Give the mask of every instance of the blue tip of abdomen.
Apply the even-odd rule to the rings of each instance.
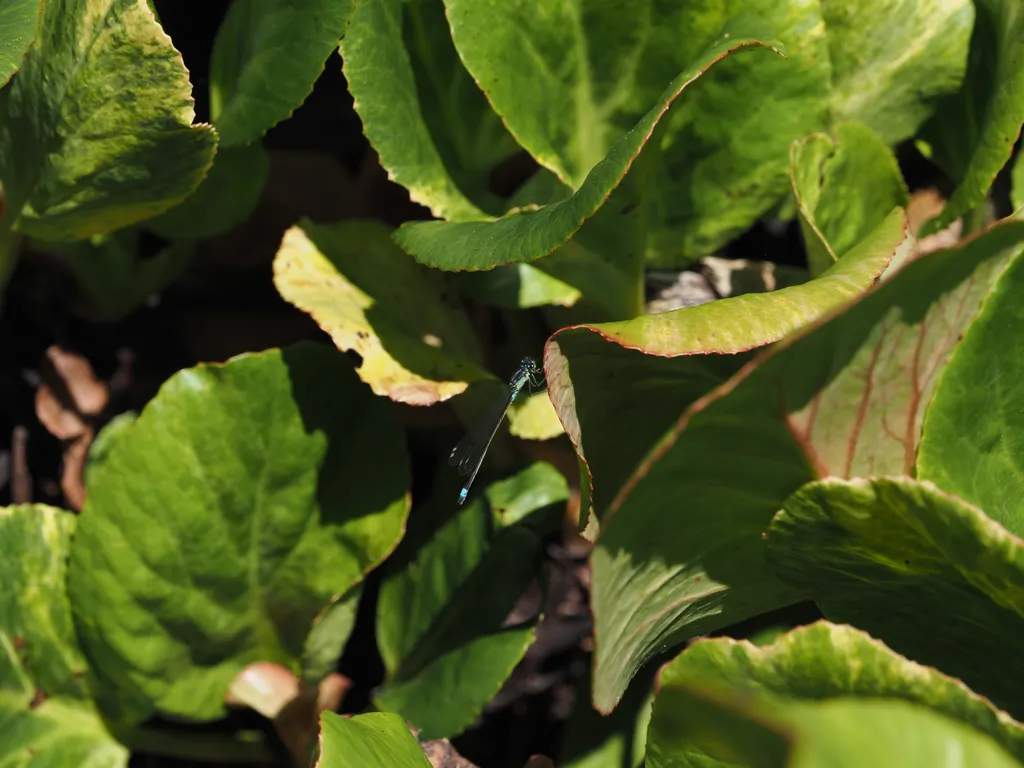
[[[469,490],[467,486],[461,489],[458,500],[458,504],[461,505],[464,503],[468,495]]]

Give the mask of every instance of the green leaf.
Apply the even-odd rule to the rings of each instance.
[[[838,123],[853,120],[864,122],[890,145],[911,136],[932,111],[936,98],[955,89],[962,78],[972,7],[968,0],[917,0],[910,2],[827,0],[817,3],[763,1],[741,4],[745,10],[761,14],[786,46],[787,61],[740,59],[729,61],[696,84],[691,98],[681,104],[666,141],[664,175],[657,192],[661,210],[652,212],[653,229],[649,260],[674,267],[723,246],[777,206],[788,193],[789,144],[815,131],[829,130]],[[661,43],[673,57],[715,28],[713,20],[740,5],[710,2],[672,6],[678,19],[662,20]],[[906,29],[914,29],[912,46],[907,44]],[[680,28],[689,39],[680,47]]]
[[[626,350],[601,353],[598,340],[574,349],[559,362],[550,342],[545,359],[553,399],[562,416],[574,397],[581,430],[569,437],[584,438],[602,528],[591,558],[596,641],[595,706],[610,710],[634,671],[660,651],[676,643],[798,600],[795,590],[775,578],[766,561],[762,534],[786,497],[816,477],[909,473],[913,470],[925,408],[959,335],[970,326],[996,280],[1024,238],[1024,223],[1010,220],[953,249],[920,256],[824,324],[787,338],[716,390],[710,357],[665,359],[632,353],[633,367],[627,367]],[[600,390],[614,393],[615,404],[602,413]],[[600,439],[600,434],[615,435],[619,453]],[[572,390],[558,379],[571,374]],[[591,418],[602,427],[586,429]]]
[[[641,313],[640,292],[643,277],[642,262],[637,261],[636,284],[630,285],[627,279],[620,267],[624,261],[615,254],[616,241],[604,241],[597,235],[598,243],[588,247],[586,241],[591,227],[588,220],[574,238],[547,257],[535,263],[535,268],[577,290],[581,296],[571,306],[588,321],[615,320]],[[610,227],[622,226],[623,216],[617,215],[613,198],[603,209]],[[630,191],[624,183],[613,193],[613,197],[629,197]],[[642,228],[641,234],[646,233],[646,223],[633,222],[634,231]],[[636,296],[625,295],[630,288],[636,292]],[[624,250],[631,246],[627,241]],[[629,225],[629,217],[624,221]]]
[[[480,302],[510,309],[525,309],[546,305],[573,306],[581,296],[580,290],[539,268],[539,265],[519,263],[499,266],[489,271],[457,273],[453,276],[460,291]],[[556,258],[554,253],[549,259]]]
[[[128,751],[111,737],[96,710],[84,679],[87,669],[76,640],[66,589],[66,563],[76,519],[72,513],[42,505],[0,507],[0,577],[5,588],[0,592],[0,730],[4,735],[0,750],[0,765],[84,765],[113,768],[128,765]]]
[[[305,343],[290,348],[240,356],[223,365],[203,365],[174,374],[115,443],[92,477],[70,564],[71,599],[83,647],[95,670],[101,705],[122,719],[140,721],[155,710],[192,719],[212,719],[224,714],[223,696],[231,680],[247,663],[273,661],[297,671],[313,621],[328,602],[354,585],[392,550],[402,533],[408,508],[409,474],[404,437],[385,401],[374,398],[336,350]]]
[[[1017,759],[1024,757],[1024,727],[962,684],[933,669],[919,665],[893,652],[885,644],[854,628],[821,622],[783,634],[764,648],[727,638],[699,639],[662,670],[651,732],[652,754],[664,750],[667,724],[674,719],[670,704],[661,695],[661,690],[685,688],[690,685],[715,686],[718,690],[742,694],[781,712],[844,698],[896,700],[924,707],[989,736]],[[709,757],[692,745],[684,751],[692,762]]]
[[[631,4],[628,9],[589,3],[538,14],[531,9],[461,0],[445,0],[456,56],[436,1],[388,1],[357,6],[352,28],[342,44],[345,72],[369,137],[390,175],[438,217],[454,221],[475,221],[495,211],[481,178],[506,151],[508,135],[473,83],[474,79],[518,142],[554,176],[578,190],[615,144],[656,103],[666,84],[717,39],[739,5],[704,2],[665,7],[651,2]],[[896,4],[873,0],[865,13],[845,0],[825,4],[763,1],[742,6],[788,45],[789,61],[739,57],[726,61],[691,87],[693,95],[675,107],[664,141],[666,155],[652,197],[650,258],[673,263],[716,248],[779,203],[785,192],[788,143],[840,120],[862,120],[891,144],[910,136],[930,114],[936,98],[957,88],[962,77],[972,14],[969,0],[930,0]],[[442,265],[440,246],[425,259],[444,268],[482,268],[453,255]],[[538,255],[494,261],[495,265],[541,257],[554,248],[544,240]],[[416,254],[429,247],[418,238],[402,244]],[[898,37],[906,29],[916,30],[913,47]],[[497,237],[478,248],[490,251]]]
[[[578,6],[557,6],[542,14],[527,7],[507,7],[461,0],[445,0],[455,44],[472,74],[518,141],[541,164],[574,189],[580,189],[589,173],[601,162],[624,133],[647,112],[671,79],[703,58],[703,51],[731,35],[721,33],[731,14],[727,9],[660,10],[651,3],[632,3],[628,9],[605,7],[591,2]],[[758,56],[755,67],[772,66]],[[784,29],[771,25],[780,38]],[[679,29],[686,29],[690,34],[679,36]]]
[[[510,434],[516,437],[529,440],[547,440],[560,436],[563,432],[561,424],[546,391],[541,391],[515,402],[508,412]]]
[[[749,293],[678,310],[647,315],[620,322],[596,324],[555,334],[552,339],[562,339],[568,334],[595,333],[622,346],[640,350],[653,355],[676,356],[713,353],[734,354],[769,344],[817,320],[870,288],[906,237],[906,217],[904,211],[892,208],[872,231],[828,271],[815,280],[766,293]]]
[[[786,707],[760,702],[741,695],[690,685],[682,685],[662,690],[652,723],[646,765],[655,768],[755,766],[785,768],[812,768],[825,765],[861,765],[867,763],[880,768],[928,767],[950,763],[991,768],[1016,768],[1021,765],[989,738],[970,728],[926,708],[897,701],[871,699],[835,699],[811,706],[794,704]],[[690,755],[695,746],[704,753],[695,759]]]
[[[408,189],[411,199],[429,208],[436,217],[455,220],[476,220],[501,211],[501,203],[488,189],[489,173],[496,164],[515,152],[516,145],[462,64],[452,44],[441,0],[379,0],[368,3],[357,3],[350,28],[340,45],[345,76],[367,136],[391,178]]]
[[[648,731],[648,750],[644,765],[653,768],[731,768],[735,766],[751,766],[755,768],[791,767],[798,764],[787,759],[796,735],[784,712],[765,712],[768,708],[747,697],[743,700],[734,694],[684,683],[659,692],[657,720],[653,720]]]
[[[922,230],[922,236],[939,231],[967,212],[983,203],[996,176],[1009,159],[1024,120],[1024,10],[1018,0],[975,0],[976,15],[967,73],[960,91],[944,101],[922,133],[933,149],[935,159],[959,185],[939,216],[926,223]]]
[[[451,737],[468,727],[498,691],[533,640],[533,626],[502,628],[507,616],[536,574],[543,547],[539,534],[523,524],[495,530],[497,520],[524,519],[533,509],[553,503],[562,489],[538,487],[532,481],[540,471],[535,466],[508,482],[488,488],[487,496],[502,505],[491,512],[479,497],[444,521],[434,532],[410,533],[380,591],[377,619],[377,639],[386,670],[386,681],[373,698],[379,709],[396,712],[416,727],[425,739]],[[452,496],[442,489],[435,495],[430,508],[416,512],[422,518],[436,519],[452,508]]]
[[[1024,459],[1024,352],[1017,344],[1008,342],[1024,332],[1024,311],[1019,300],[1024,284],[1024,259],[1018,257],[1002,276],[979,317],[958,346],[936,389],[934,398],[929,406],[916,466],[918,478],[934,481],[939,487],[983,509],[988,515],[1017,536],[1024,536],[1024,479],[1019,471]]]
[[[933,113],[937,99],[960,88],[967,63],[968,47],[975,5],[964,0],[913,0],[909,2],[891,2],[887,0],[822,0],[822,16],[826,29],[831,70],[831,109],[833,124],[847,120],[855,120],[865,124],[889,146],[910,137]],[[906,30],[913,30],[913,38],[908,38]]]
[[[322,227],[305,220],[287,231],[274,262],[274,280],[279,293],[288,301],[312,316],[340,349],[357,351],[362,361],[357,373],[379,395],[413,405],[429,405],[463,392],[474,381],[494,381],[494,377],[476,364],[482,356],[468,320],[439,275],[423,268],[394,245],[386,228],[377,222],[346,222]]]
[[[774,570],[785,582],[814,600],[829,618],[863,627],[899,652],[962,679],[966,684],[1018,718],[1024,715],[1024,693],[1004,671],[1018,662],[1017,642],[1024,620],[1024,544],[978,509],[928,484],[907,479],[827,479],[804,487],[787,500],[766,534],[769,558]]]
[[[786,192],[789,142],[841,120],[862,120],[891,143],[909,137],[930,114],[935,98],[956,89],[962,76],[972,8],[967,0],[891,3],[881,0],[859,5],[845,0],[817,3],[763,1],[751,3],[692,2],[683,4],[631,3],[628,8],[597,3],[558,6],[540,15],[532,9],[463,0],[446,0],[454,41],[467,66],[520,144],[539,162],[576,190],[619,137],[655,102],[666,83],[714,41],[731,16],[739,10],[756,15],[786,47],[788,60],[759,57],[731,57],[696,81],[686,99],[674,106],[664,143],[665,156],[652,192],[652,238],[648,257],[665,264],[690,259],[719,247],[777,204]],[[905,29],[914,29],[914,45],[905,45]]]
[[[417,741],[399,716],[388,713],[368,713],[347,718],[326,710],[321,715],[320,754],[316,768],[427,768],[431,765]]]
[[[766,293],[749,293],[693,307],[634,318],[624,322],[584,325],[555,332],[544,348],[550,396],[558,415],[578,454],[589,464],[597,512],[602,515],[628,475],[686,405],[697,400],[738,370],[748,351],[766,346],[817,320],[869,288],[906,235],[904,213],[895,209],[866,240],[817,280]],[[584,425],[593,419],[595,438],[584,443]],[[608,429],[612,423],[627,425],[620,429]],[[677,362],[666,364],[665,357],[680,358]]]
[[[273,126],[290,116],[305,100],[347,27],[354,0],[259,0],[234,0],[221,24],[213,48],[210,65],[210,112],[224,147],[246,146],[257,140]]]
[[[146,228],[170,240],[208,238],[225,232],[249,217],[258,203],[269,172],[269,156],[258,141],[244,146],[219,148],[210,172],[193,194],[180,204],[158,217],[145,222]]]
[[[662,55],[674,58],[683,52],[670,50],[682,40],[684,50],[700,42],[737,9],[760,15],[785,47],[787,59],[737,57],[695,84],[692,95],[674,110],[665,140],[664,159],[654,187],[655,202],[651,205],[652,241],[647,257],[657,263],[673,266],[686,263],[719,248],[777,205],[787,193],[788,146],[792,140],[827,127],[829,90],[828,39],[819,3],[765,1],[753,3],[677,5],[664,30],[657,37]]]
[[[129,411],[117,415],[102,428],[90,445],[84,470],[84,478],[87,486],[91,485],[93,475],[109,456],[113,446],[135,422],[138,416],[136,412]]]
[[[42,0],[16,0],[12,2],[6,2],[0,9],[0,87],[6,86],[12,76],[20,67],[25,55],[36,36],[41,12]]]
[[[0,176],[6,195],[7,218],[25,233],[45,239],[72,239],[107,233],[151,217],[176,205],[195,189],[211,165],[217,139],[211,126],[193,125],[194,111],[187,74],[180,56],[145,4],[132,0],[47,0],[42,15],[40,35],[28,52],[19,75],[0,95]]]
[[[790,151],[790,175],[793,192],[797,201],[801,230],[813,275],[822,274],[851,248],[864,240],[895,207],[906,207],[909,201],[907,189],[895,157],[882,141],[865,126],[855,123],[841,123],[835,130],[835,138],[822,134],[814,134],[792,144]]]
[[[61,254],[85,298],[82,313],[94,319],[107,322],[119,320],[137,309],[152,295],[161,291],[181,276],[191,263],[197,248],[194,242],[185,241],[172,243],[150,257],[140,256],[140,228],[132,227],[106,235],[100,235],[70,243],[54,243],[47,246]]]
[[[501,528],[507,528],[528,519],[533,513],[544,510],[554,504],[567,501],[569,497],[568,485],[563,475],[551,465],[545,462],[536,462],[513,476],[494,482],[487,487],[484,494],[491,509],[494,521]]]
[[[430,222],[405,223],[396,234],[397,242],[424,264],[448,270],[475,270],[490,269],[501,264],[535,260],[547,255],[566,243],[583,225],[601,209],[612,193],[624,180],[631,167],[638,159],[663,115],[687,85],[717,61],[745,46],[764,45],[777,49],[774,44],[764,43],[736,31],[723,33],[717,41],[695,56],[690,64],[669,84],[655,104],[607,153],[591,170],[574,194],[558,202],[533,210],[518,212],[494,221]],[[633,213],[635,206],[622,199],[617,209],[608,216],[623,219]],[[534,82],[529,92],[539,91]]]
[[[543,14],[462,0],[446,0],[455,43],[471,71],[519,141],[543,165],[578,186],[591,167],[600,160],[625,126],[637,118],[670,78],[714,38],[739,5],[702,2],[660,7],[654,3],[633,3],[627,10],[588,2],[580,7],[559,7]],[[876,0],[867,6],[834,0],[821,5],[761,2],[745,4],[742,10],[759,15],[791,49],[791,64],[758,59],[752,69],[733,62],[707,82],[728,81],[733,92],[716,94],[719,103],[734,114],[708,113],[702,120],[702,149],[714,146],[728,123],[753,144],[792,124],[817,119],[827,104],[837,119],[865,119],[891,142],[908,137],[928,114],[929,100],[960,85],[970,21],[970,3],[934,1],[894,4]],[[778,136],[774,161],[784,163],[786,145],[801,132]],[[909,52],[899,32],[913,27],[916,45]],[[679,147],[680,152],[700,156],[695,147]],[[746,114],[736,108],[745,102],[741,95],[748,96]],[[726,78],[727,70],[744,78]]]
[[[359,603],[362,595],[362,585],[358,584],[337,598],[321,612],[306,639],[301,661],[301,674],[303,682],[310,685],[316,685],[335,669],[355,625]]]
[[[457,735],[466,729],[481,713],[485,704],[493,699],[534,640],[534,626],[511,628],[480,635],[461,647],[437,655],[413,676],[407,676],[385,684],[374,696],[374,704],[381,709],[398,713],[420,730],[423,739],[444,738]],[[443,696],[444,706],[438,706],[439,696]]]

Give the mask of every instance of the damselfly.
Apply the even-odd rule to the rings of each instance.
[[[528,357],[522,359],[519,367],[508,382],[508,391],[487,410],[482,417],[452,451],[449,457],[449,465],[457,467],[458,474],[469,477],[459,494],[458,503],[463,504],[482,464],[488,449],[508,409],[525,387],[529,385],[531,389],[542,386],[543,378],[536,361]]]

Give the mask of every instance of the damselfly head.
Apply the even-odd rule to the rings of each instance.
[[[520,362],[520,367],[525,370],[531,373],[534,373],[538,371],[538,366],[536,362],[533,358],[528,357],[524,357]]]

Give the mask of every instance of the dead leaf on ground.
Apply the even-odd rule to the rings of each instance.
[[[46,429],[55,437],[61,440],[74,440],[86,432],[89,428],[77,411],[61,402],[50,386],[46,384],[40,384],[36,391],[35,402],[36,416]]]
[[[109,400],[109,394],[106,386],[96,376],[90,363],[84,357],[65,350],[56,345],[52,345],[46,351],[47,358],[66,388],[77,410],[84,415],[95,416],[103,411]]]
[[[61,488],[64,495],[66,504],[75,511],[79,511],[83,508],[86,497],[86,490],[84,482],[84,468],[94,434],[91,428],[67,446],[63,456],[63,468],[61,480]]]
[[[88,425],[79,413],[60,402],[53,390],[46,384],[42,384],[36,389],[35,408],[37,417],[47,430],[64,443],[63,464],[61,479],[61,489],[65,497],[66,505],[79,512],[84,504],[86,493],[84,482],[84,467],[94,435],[92,427]]]
[[[37,418],[50,433],[64,443],[64,448],[61,487],[67,505],[78,512],[85,502],[84,467],[95,432],[87,417],[100,415],[110,401],[107,386],[97,378],[90,363],[83,357],[52,344],[46,351],[47,365],[43,366],[44,381],[36,388],[35,407]]]

